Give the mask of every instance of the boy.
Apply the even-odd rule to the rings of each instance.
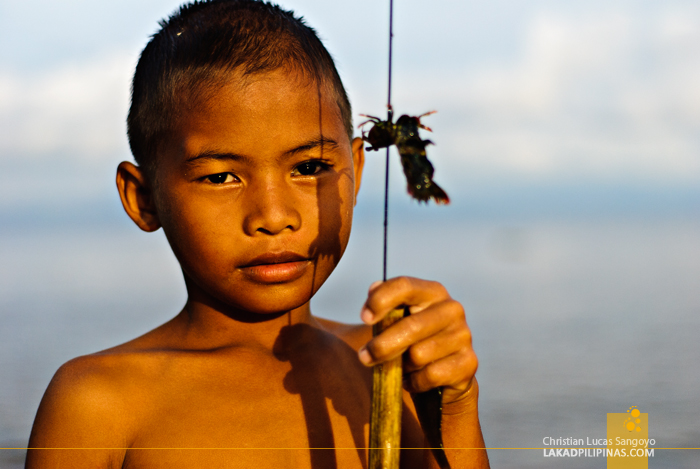
[[[437,283],[401,277],[372,285],[360,316],[367,325],[347,326],[311,316],[309,301],[338,263],[347,244],[364,158],[362,140],[352,137],[350,106],[332,60],[314,33],[290,13],[254,0],[214,0],[187,5],[165,22],[144,50],[135,73],[128,125],[131,149],[139,166],[123,161],[117,171],[117,185],[126,212],[144,232],[162,228],[181,266],[189,295],[184,309],[171,321],[125,344],[65,363],[53,378],[39,408],[29,446],[27,458],[27,468],[97,467],[152,468],[208,467],[332,468],[366,467],[372,365],[405,353],[406,385],[402,448],[422,448],[426,445],[408,393],[443,386],[443,436],[446,448],[483,448],[446,450],[454,468],[488,466],[477,415],[476,361],[462,307]],[[409,306],[412,314],[373,340],[370,326],[398,305]],[[403,450],[402,467],[436,467],[429,449]]]

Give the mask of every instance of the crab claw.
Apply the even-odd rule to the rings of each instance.
[[[434,110],[425,113],[417,117],[419,127],[428,131],[432,132],[432,130],[430,127],[423,125],[420,121],[421,118],[435,113],[438,111]]]

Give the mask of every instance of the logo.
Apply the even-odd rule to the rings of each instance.
[[[639,432],[641,431],[641,427],[638,425],[641,425],[641,413],[637,407],[638,406],[631,406],[627,411],[630,416],[625,421],[625,428],[630,432],[634,431]]]
[[[623,413],[607,413],[607,469],[648,469],[648,458],[654,456],[654,449],[649,447],[655,444],[654,440],[650,440],[648,436],[649,422],[647,413],[643,413],[635,406],[631,406]]]

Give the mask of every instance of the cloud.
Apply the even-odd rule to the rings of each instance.
[[[424,7],[438,15],[429,18],[412,10],[400,22],[394,78],[394,103],[399,112],[421,113],[436,108],[439,112],[425,120],[436,132],[429,137],[438,144],[430,148],[440,175],[462,174],[491,179],[613,181],[630,180],[669,182],[697,182],[700,178],[700,29],[700,7],[669,2],[646,8],[633,3],[608,6],[596,3],[585,8],[562,3],[536,4],[520,11],[516,18],[503,12],[478,13],[477,5],[454,2],[449,7]],[[128,107],[129,80],[136,60],[135,54],[111,52],[94,59],[76,55],[68,63],[32,74],[0,70],[0,161],[21,157],[36,162],[67,154],[81,161],[129,157],[124,123]],[[375,70],[385,58],[385,44],[348,36],[340,28],[332,38],[357,112],[380,113],[386,89]],[[416,37],[407,34],[425,26]]]
[[[135,65],[135,58],[123,53],[114,53],[96,60],[70,63],[35,74],[0,72],[0,125],[3,129],[0,139],[0,159],[23,158],[37,159],[48,158],[59,154],[78,159],[94,159],[129,154],[125,129],[125,120],[128,109],[130,76]]]
[[[400,86],[397,95],[414,110],[437,109],[441,112],[430,118],[437,147],[432,151],[457,171],[540,179],[622,180],[631,179],[663,182],[676,181],[697,182],[700,178],[700,41],[700,8],[670,6],[660,12],[617,9],[587,13],[538,10],[528,17],[511,54],[493,55],[485,60],[435,74],[435,70],[414,70],[411,82]]]

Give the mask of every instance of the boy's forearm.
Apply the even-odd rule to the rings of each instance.
[[[474,379],[470,389],[465,397],[458,401],[443,405],[442,426],[443,443],[447,457],[453,469],[471,468],[480,469],[489,468],[488,458],[480,426],[478,414],[478,395],[479,391],[476,379]],[[435,468],[438,469],[437,463],[433,463]]]

